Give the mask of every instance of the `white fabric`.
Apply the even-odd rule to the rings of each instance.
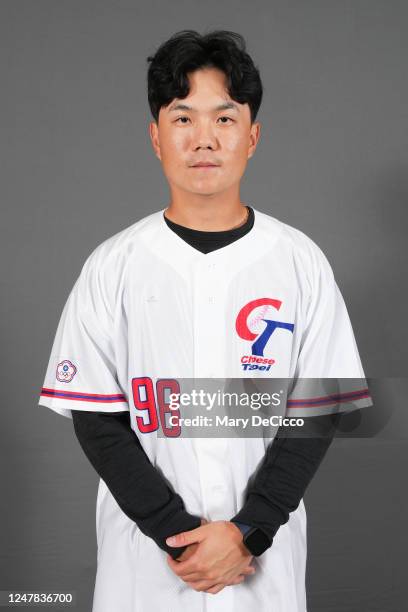
[[[256,471],[271,440],[260,438],[180,438],[158,437],[158,430],[142,433],[139,429],[149,424],[148,411],[138,401],[140,378],[156,392],[159,379],[235,377],[304,378],[318,377],[358,379],[359,389],[365,387],[363,371],[347,310],[327,259],[317,245],[302,232],[255,209],[255,224],[248,234],[227,246],[204,255],[186,243],[166,225],[161,209],[101,243],[87,259],[64,308],[55,337],[39,403],[69,418],[72,410],[129,411],[130,422],[150,459],[183,498],[188,511],[211,520],[228,520],[241,508],[248,479]],[[195,592],[173,574],[166,562],[166,554],[122,512],[101,478],[97,498],[97,527],[98,561],[93,612],[135,612],[143,610],[235,611],[306,612],[306,515],[303,500],[276,534],[272,547],[254,561],[258,570],[242,584],[226,588],[216,595]],[[250,301],[263,298],[279,300],[282,304],[257,306],[248,317],[248,327],[255,339],[261,337],[267,319],[292,324],[294,329],[276,328],[265,345],[263,356],[275,360],[269,369],[243,370],[241,357],[251,355],[252,341],[239,336],[236,327],[238,313]],[[305,406],[287,406],[286,415],[322,414],[334,410],[333,403]],[[343,411],[373,404],[368,395],[340,404]],[[291,397],[305,399],[296,384]],[[160,412],[156,418],[160,429]]]

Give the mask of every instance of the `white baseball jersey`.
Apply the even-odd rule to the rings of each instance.
[[[360,379],[360,387],[342,395],[341,410],[350,410],[372,405],[347,310],[328,261],[318,246],[302,232],[256,209],[253,229],[238,240],[206,255],[192,247],[169,228],[163,217],[164,209],[146,217],[101,243],[88,257],[64,307],[57,330],[39,403],[69,418],[71,409],[110,412],[129,410],[130,423],[152,463],[183,498],[188,512],[213,520],[229,520],[242,508],[247,481],[261,463],[270,440],[259,438],[172,438],[159,436],[163,412],[159,397],[164,382],[183,378],[264,377]],[[303,500],[277,533],[270,549],[253,560],[257,571],[240,585],[226,587],[216,595],[194,591],[169,569],[165,553],[122,512],[103,480],[99,480],[96,510],[98,555],[93,612],[137,612],[141,610],[246,612],[256,606],[259,611],[306,612],[306,515]],[[297,416],[323,414],[333,411],[333,400],[321,397],[314,403],[298,397],[286,410],[286,414]]]

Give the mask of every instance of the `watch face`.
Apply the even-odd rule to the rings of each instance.
[[[254,527],[246,534],[243,540],[245,545],[248,549],[254,556],[258,556],[262,554],[271,544],[265,533],[261,529]]]

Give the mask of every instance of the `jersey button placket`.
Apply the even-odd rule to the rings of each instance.
[[[217,332],[218,315],[217,310],[217,284],[215,276],[216,264],[212,261],[199,260],[195,269],[194,288],[194,297],[195,361],[195,365],[194,369],[196,377],[211,378],[221,374],[217,373],[219,369],[217,344],[221,341]]]
[[[197,378],[215,378],[223,376],[223,343],[225,334],[222,310],[224,300],[215,262],[200,261],[195,270],[194,289],[194,305],[195,353],[196,359],[194,372]],[[226,475],[222,472],[228,445],[226,440],[212,436],[210,431],[207,438],[194,439],[198,459],[204,506],[210,520],[220,520],[225,511],[227,484],[225,480]]]

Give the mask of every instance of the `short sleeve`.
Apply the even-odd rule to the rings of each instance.
[[[352,326],[344,299],[335,280],[332,269],[326,257],[318,246],[314,244],[310,287],[311,291],[305,314],[295,373],[287,403],[287,416],[318,416],[331,413],[350,411],[373,405],[361,361]]]
[[[62,312],[53,343],[43,385],[38,403],[49,408],[66,417],[72,418],[71,410],[114,412],[129,410],[127,399],[119,385],[116,369],[112,333],[112,317],[106,292],[101,281],[99,269],[100,263],[94,251],[85,262],[78,278],[73,287]]]

